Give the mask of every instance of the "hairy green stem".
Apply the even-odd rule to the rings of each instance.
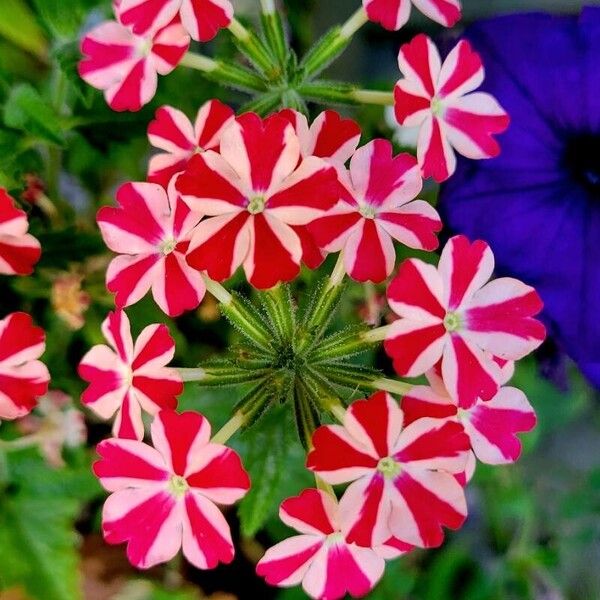
[[[244,426],[246,419],[245,414],[238,412],[212,437],[211,442],[217,444],[224,444],[240,429]]]
[[[233,18],[228,28],[231,33],[236,40],[239,49],[261,73],[265,75],[270,81],[281,72],[274,60],[269,50],[261,39],[253,32],[245,28],[237,19]]]

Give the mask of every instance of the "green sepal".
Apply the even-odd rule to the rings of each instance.
[[[308,52],[304,57],[300,66],[303,72],[305,78],[309,79],[317,75],[322,71],[338,57],[349,44],[350,40],[342,35],[340,26],[336,26],[326,33]]]
[[[266,369],[260,370],[240,368],[239,366],[228,360],[222,360],[202,365],[202,369],[206,372],[206,377],[197,383],[204,387],[221,387],[245,384],[259,379],[265,376],[268,372]]]
[[[242,39],[234,36],[234,41],[237,48],[261,74],[265,76],[268,81],[275,81],[281,74],[281,70],[278,66],[276,61],[270,50],[265,44],[262,39],[249,29],[245,29],[249,37]]]
[[[322,103],[331,103],[353,105],[361,104],[354,98],[353,94],[355,87],[349,84],[335,81],[320,80],[315,82],[304,83],[298,87],[298,91],[304,98]]]
[[[272,353],[273,349],[272,341],[273,335],[263,317],[259,311],[250,301],[240,294],[233,292],[231,302],[227,304],[220,303],[220,310],[227,319],[246,339],[251,345],[266,353]]]
[[[244,429],[248,429],[257,423],[260,419],[268,410],[275,399],[273,394],[272,377],[264,377],[234,406],[233,413],[242,412],[245,417]]]
[[[303,447],[307,450],[311,448],[312,444],[312,436],[314,432],[320,425],[321,421],[319,412],[315,405],[316,401],[314,394],[303,378],[297,378],[294,400],[294,414],[298,436]]]
[[[291,293],[290,286],[281,284],[260,294],[260,300],[272,328],[280,340],[292,342],[296,326],[294,302]]]
[[[307,360],[311,363],[329,362],[355,355],[368,350],[373,346],[373,343],[365,340],[363,335],[368,329],[363,326],[350,326],[323,339],[307,356]]]
[[[338,307],[345,287],[344,283],[336,286],[330,286],[328,278],[317,284],[302,315],[300,331],[300,338],[298,344],[299,349],[304,350],[315,344],[322,336],[330,322]]]
[[[286,39],[283,21],[279,12],[275,12],[266,14],[261,12],[261,20],[263,32],[267,43],[280,66],[284,67],[286,66],[288,51],[288,44]]]
[[[337,385],[364,392],[373,392],[372,382],[382,377],[381,372],[371,368],[344,362],[337,363],[326,363],[319,365],[318,372],[329,381]]]
[[[243,105],[240,109],[239,113],[254,112],[260,116],[265,117],[281,107],[281,92],[277,89],[276,91],[272,91],[259,96]]]
[[[259,92],[266,91],[267,87],[264,81],[258,76],[247,68],[231,63],[227,63],[220,61],[215,61],[217,65],[216,68],[210,71],[203,71],[203,75],[208,79],[234,89],[249,92]]]

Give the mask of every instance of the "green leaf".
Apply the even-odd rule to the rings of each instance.
[[[3,0],[0,3],[0,36],[3,36],[17,46],[36,56],[43,61],[46,61],[47,47],[47,42],[44,33],[37,22],[36,17],[24,0]]]
[[[21,130],[52,144],[60,146],[64,145],[65,141],[59,117],[34,87],[28,84],[20,84],[12,89],[4,107],[4,122],[9,127]]]
[[[81,26],[82,22],[91,6],[91,2],[83,0],[70,0],[68,3],[63,0],[33,0],[39,14],[45,24],[55,37],[61,37],[65,38],[75,36]]]
[[[294,446],[293,428],[286,426],[287,419],[283,416],[281,410],[274,410],[264,417],[259,428],[250,429],[244,437],[247,447],[244,457],[244,464],[250,475],[252,487],[239,506],[239,512],[242,534],[249,537],[255,535],[263,526],[269,518],[277,513],[279,503],[282,499],[281,488],[286,470],[285,466],[291,450]]]
[[[32,598],[43,600],[77,600],[82,597],[81,591],[77,548],[78,538],[74,523],[82,508],[83,503],[99,493],[98,485],[91,474],[88,461],[76,468],[68,467],[58,470],[50,469],[33,449],[9,455],[10,485],[0,492],[0,554],[2,561],[0,572],[0,590],[19,585],[24,587]]]

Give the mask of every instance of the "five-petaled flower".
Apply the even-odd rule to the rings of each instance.
[[[458,423],[426,418],[420,419],[404,427],[402,412],[397,403],[389,394],[380,391],[368,399],[354,402],[346,412],[343,425],[329,425],[318,428],[313,436],[314,449],[308,455],[307,466],[330,484],[351,483],[340,501],[340,517],[347,541],[368,547],[378,546],[393,537],[407,543],[423,547],[437,546],[443,542],[443,525],[457,530],[463,523],[468,513],[463,489],[454,476],[464,471],[470,446],[469,440]]]
[[[432,177],[439,182],[448,179],[456,170],[456,158],[454,150],[465,156],[475,159],[493,158],[499,154],[500,148],[493,136],[506,130],[510,120],[507,114],[492,96],[483,92],[474,92],[484,80],[484,69],[479,55],[473,51],[470,44],[464,40],[457,44],[442,64],[439,52],[430,38],[421,33],[410,42],[401,47],[398,58],[399,66],[404,78],[397,83],[394,91],[396,117],[401,126],[420,127],[417,149],[418,159],[425,178]]]
[[[116,293],[115,302],[119,309],[136,303],[151,289],[155,301],[168,316],[180,316],[184,311],[196,308],[204,297],[205,287],[201,274],[186,263],[186,255],[192,232],[202,217],[194,212],[179,197],[172,182],[167,191],[159,185],[152,183],[126,183],[117,191],[117,200],[120,207],[103,207],[98,213],[97,220],[104,240],[108,247],[121,255],[112,260],[106,274],[107,286],[111,292]]]
[[[115,0],[115,11],[123,24],[127,25],[138,35],[146,35],[160,29],[179,16],[185,29],[194,40],[205,42],[214,38],[220,29],[227,27],[232,21],[234,11],[230,0]]]
[[[164,152],[153,155],[149,162],[148,173],[148,181],[161,184],[166,189],[173,175],[184,170],[189,160],[195,153],[207,150],[218,150],[222,133],[225,127],[233,120],[234,110],[217,100],[213,99],[201,105],[193,125],[186,115],[177,109],[169,106],[160,107],[156,112],[155,119],[148,125],[148,137],[151,144]]]
[[[27,217],[24,211],[15,208],[13,201],[4,188],[0,188],[0,274],[13,275],[27,275],[32,273],[34,264],[39,260],[41,253],[41,247],[39,241],[27,232],[29,227]]]
[[[447,27],[453,27],[461,17],[461,0],[362,0],[369,20],[380,24],[388,30],[397,31],[408,22],[413,5],[425,15],[431,19]]]
[[[323,217],[312,222],[309,226],[309,230],[318,244],[328,252],[342,251],[346,271],[354,280],[380,283],[391,274],[395,264],[394,239],[412,248],[424,250],[434,250],[438,244],[435,233],[441,229],[441,222],[435,209],[425,201],[414,199],[422,188],[422,181],[417,161],[410,154],[401,154],[394,157],[391,143],[387,140],[377,139],[357,150],[351,159],[349,172],[339,169],[340,179],[345,188],[343,199]]]
[[[157,414],[151,426],[153,447],[139,441],[110,438],[100,443],[96,449],[102,458],[94,464],[94,470],[104,488],[111,493],[104,506],[102,517],[102,531],[107,542],[113,544],[127,542],[127,557],[134,566],[145,569],[173,558],[181,548],[186,559],[199,569],[212,569],[221,562],[230,563],[234,556],[234,549],[228,524],[217,505],[230,505],[242,498],[250,487],[250,481],[238,455],[226,446],[210,442],[211,426],[201,414],[194,412],[176,413],[167,409]]]
[[[282,281],[289,281],[299,275],[302,247],[298,234],[291,227],[295,225],[305,225],[323,214],[337,202],[339,190],[335,169],[322,159],[311,156],[301,159],[299,139],[290,123],[282,117],[273,116],[264,121],[254,113],[247,113],[237,118],[222,134],[219,154],[210,150],[192,157],[185,172],[178,177],[176,188],[192,209],[209,216],[198,225],[192,239],[187,257],[189,264],[218,281],[228,279],[241,264],[249,281],[255,288],[268,289]]]
[[[173,21],[152,35],[138,36],[118,21],[105,21],[86,34],[81,43],[81,51],[84,57],[79,64],[79,75],[90,85],[103,91],[107,102],[114,111],[138,111],[153,98],[157,89],[158,75],[166,75],[173,71],[188,49],[191,40],[179,21]]]
[[[385,343],[385,350],[394,360],[394,366],[399,375],[412,377],[422,375],[442,359],[442,373],[445,387],[461,408],[470,408],[478,399],[489,400],[495,395],[501,382],[500,368],[493,356],[509,360],[521,359],[540,345],[545,337],[545,327],[533,317],[541,311],[543,303],[534,289],[513,278],[501,278],[488,282],[494,269],[494,257],[488,245],[480,240],[471,243],[463,236],[455,236],[445,245],[437,268],[418,259],[404,261],[388,289],[388,301],[392,309],[400,318],[391,325]]]
[[[354,597],[362,597],[372,590],[383,574],[385,564],[383,558],[370,548],[361,547],[346,541],[340,527],[340,515],[336,499],[326,492],[315,489],[306,489],[298,496],[287,499],[281,505],[279,514],[282,521],[300,533],[277,544],[268,550],[257,566],[257,573],[271,585],[289,587],[301,584],[305,592],[312,598],[319,600],[337,600],[345,597],[347,593]]]
[[[141,332],[134,345],[131,334],[129,319],[123,311],[110,312],[102,327],[103,334],[110,345],[96,345],[89,350],[80,363],[78,371],[81,378],[90,383],[81,398],[82,402],[104,419],[108,419],[117,413],[112,431],[116,437],[142,440],[144,433],[141,410],[154,415],[163,409],[174,409],[177,404],[177,397],[183,390],[183,384],[177,371],[164,366],[173,358],[175,346],[166,326],[157,324],[148,326]]]
[[[42,329],[33,325],[32,319],[28,314],[17,312],[9,315],[0,321],[0,419],[12,420],[26,415],[35,407],[37,398],[44,395],[47,391],[50,376],[45,365],[37,359],[42,355],[45,349],[45,335]]]
[[[472,449],[477,459],[484,463],[495,465],[512,463],[519,459],[521,452],[521,443],[516,434],[532,430],[536,424],[536,415],[525,395],[521,390],[511,386],[501,387],[494,397],[487,401],[478,400],[470,409],[461,409],[455,400],[451,398],[444,386],[441,376],[441,366],[439,362],[427,375],[430,386],[416,385],[402,398],[401,407],[407,424],[424,417],[428,417],[459,422],[470,439]],[[501,383],[506,383],[506,379],[503,375]]]

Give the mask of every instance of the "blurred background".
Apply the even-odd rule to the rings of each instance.
[[[0,181],[30,213],[31,231],[42,241],[43,257],[33,277],[0,279],[1,316],[18,309],[32,313],[49,335],[45,358],[53,377],[52,388],[70,397],[60,410],[81,410],[78,399],[83,387],[75,372],[79,359],[92,344],[101,343],[100,323],[113,304],[104,287],[104,273],[110,258],[96,229],[94,216],[99,206],[113,202],[115,188],[124,181],[144,179],[149,150],[145,128],[160,104],[173,104],[192,116],[203,101],[216,96],[239,108],[246,98],[205,81],[199,73],[181,69],[160,81],[157,97],[138,114],[115,114],[105,104],[100,94],[80,82],[75,69],[80,33],[109,15],[110,7],[106,0],[68,0],[68,12],[60,0],[1,0],[0,9]],[[524,437],[525,455],[516,465],[496,468],[479,466],[468,494],[470,513],[465,528],[449,535],[442,549],[415,552],[388,565],[385,577],[369,600],[600,600],[600,394],[552,336],[535,357],[520,364],[513,383],[525,391],[539,416],[539,427]],[[304,597],[300,591],[265,588],[252,572],[265,547],[283,537],[287,530],[277,521],[277,507],[283,498],[297,493],[312,480],[302,467],[303,453],[292,434],[281,437],[278,419],[234,441],[254,477],[261,477],[263,493],[251,495],[238,514],[228,513],[240,549],[235,564],[204,574],[178,562],[140,574],[128,565],[123,548],[104,545],[99,530],[99,514],[105,496],[90,472],[94,444],[109,434],[109,427],[86,414],[87,442],[76,436],[54,459],[32,447],[0,454],[0,599],[5,600],[264,600],[296,600]],[[394,34],[372,24],[363,28],[346,53],[326,73],[331,77],[375,89],[391,89],[398,77],[396,58],[399,45],[422,30],[444,41],[449,35],[414,11],[408,27]],[[235,333],[219,318],[217,306],[208,297],[197,311],[170,322],[147,298],[129,311],[135,331],[152,322],[167,322],[178,344],[175,364],[187,367],[224,352]],[[293,47],[301,53],[330,26],[342,21],[358,8],[359,0],[288,0],[281,3],[289,17]],[[479,19],[536,9],[559,14],[577,14],[585,3],[578,0],[463,0],[465,17],[462,28]],[[202,390],[188,385],[180,407],[200,409],[219,427],[240,395],[236,390]],[[393,137],[399,149],[405,143],[382,107],[341,108],[362,123],[365,141],[376,136]],[[13,440],[30,433],[51,430],[58,409],[48,408],[26,423],[2,423],[0,439]],[[353,286],[338,318],[340,323],[365,318],[364,287]],[[237,61],[235,49],[225,33],[202,51]],[[253,21],[257,0],[234,0],[239,19]],[[429,185],[425,195],[435,203],[439,190]],[[384,356],[367,357],[388,370]],[[591,249],[591,269],[600,269]],[[318,275],[303,273],[306,283]],[[231,284],[244,290],[241,280]]]

